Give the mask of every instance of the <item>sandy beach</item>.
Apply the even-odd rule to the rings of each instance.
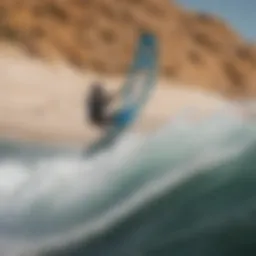
[[[17,55],[9,56],[2,56],[0,60],[1,91],[0,98],[0,125],[1,137],[11,139],[44,143],[86,144],[94,140],[100,135],[99,131],[86,120],[86,116],[84,110],[84,102],[89,86],[92,81],[99,80],[106,84],[106,86],[110,92],[114,92],[119,89],[124,79],[116,78],[100,77],[92,73],[82,74],[63,64],[48,65],[38,60],[33,60]],[[143,111],[140,118],[132,130],[138,132],[143,133],[153,131],[172,118],[175,114],[185,108],[196,108],[204,115],[221,107],[227,102],[219,96],[209,95],[202,92],[198,92],[193,89],[190,91],[187,86],[176,85],[168,86],[168,82],[160,79],[149,101]]]

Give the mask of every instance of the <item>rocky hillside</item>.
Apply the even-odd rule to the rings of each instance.
[[[45,0],[41,1],[29,0],[0,0],[0,38],[2,45],[11,44],[17,45],[33,57],[43,58],[47,61],[52,60],[62,60],[67,61],[81,70],[91,70],[108,74],[117,74],[124,73],[130,63],[134,45],[140,31],[152,31],[159,37],[161,49],[161,63],[160,72],[163,77],[202,88],[206,90],[213,90],[230,97],[256,96],[256,51],[254,46],[248,44],[227,25],[217,18],[206,14],[189,12],[174,2],[167,0]]]

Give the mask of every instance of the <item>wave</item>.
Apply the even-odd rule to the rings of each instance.
[[[245,256],[248,244],[253,245],[255,206],[256,199],[254,169],[256,162],[256,131],[254,118],[245,116],[229,108],[197,121],[190,113],[179,114],[160,130],[150,135],[127,134],[112,148],[90,159],[84,157],[80,148],[50,148],[7,141],[0,141],[0,255],[105,255],[170,255],[214,255],[226,255],[232,252],[238,253],[240,246]]]

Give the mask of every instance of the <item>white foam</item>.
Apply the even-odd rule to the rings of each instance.
[[[1,195],[0,224],[5,223],[5,230],[10,225],[8,236],[0,231],[0,241],[9,242],[17,250],[37,249],[42,246],[55,246],[65,244],[82,237],[84,239],[100,232],[147,202],[153,199],[167,189],[175,188],[183,182],[204,169],[203,167],[219,163],[240,154],[246,144],[255,141],[255,132],[247,128],[248,124],[235,112],[229,110],[225,113],[220,113],[199,122],[194,120],[188,119],[183,115],[171,120],[170,124],[146,140],[145,137],[127,135],[117,146],[93,159],[86,160],[77,155],[63,158],[59,157],[43,160],[39,158],[33,165],[24,165],[23,160],[9,161],[0,163],[0,187]],[[33,230],[29,231],[29,226],[37,224],[38,229],[47,228],[37,237],[33,235]],[[128,189],[123,198],[122,203],[118,203],[119,194],[124,188]],[[140,177],[145,177],[134,188],[133,183]],[[77,218],[82,210],[83,219]],[[243,133],[243,141],[238,139]],[[27,232],[26,239],[22,233]],[[63,222],[59,227],[61,218]]]

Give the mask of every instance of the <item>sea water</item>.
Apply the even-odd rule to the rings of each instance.
[[[196,121],[188,114],[178,114],[160,129],[150,134],[142,135],[127,133],[115,145],[91,158],[85,158],[82,148],[51,148],[8,141],[0,141],[0,255],[7,256],[50,255],[55,256],[163,256],[167,255],[178,256],[189,256],[256,255],[256,129],[254,117],[242,115],[232,109],[228,108]]]

